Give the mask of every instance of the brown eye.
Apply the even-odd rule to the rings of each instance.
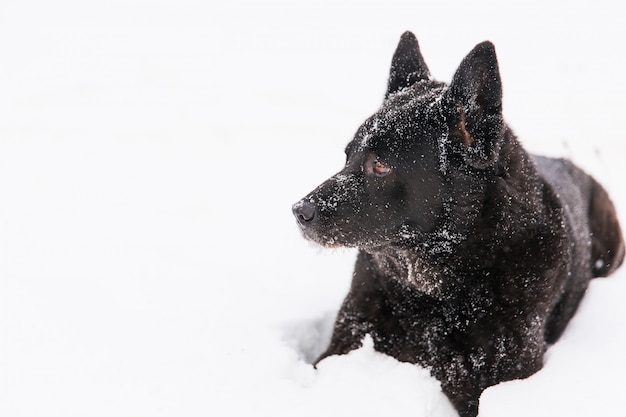
[[[384,176],[390,173],[391,169],[389,166],[383,163],[376,159],[373,163],[373,172],[378,176]]]

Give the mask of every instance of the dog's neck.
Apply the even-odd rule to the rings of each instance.
[[[384,250],[370,252],[371,258],[373,260],[374,266],[378,271],[378,276],[406,288],[437,299],[448,293],[447,289],[450,284],[450,273],[445,266],[439,263],[432,262],[429,256],[415,249],[401,248],[387,248]]]

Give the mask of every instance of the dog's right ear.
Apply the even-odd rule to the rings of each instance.
[[[420,52],[418,42],[414,34],[407,30],[401,37],[392,59],[390,73],[387,90],[385,98],[394,93],[413,84],[417,81],[429,79],[430,75],[428,68]]]

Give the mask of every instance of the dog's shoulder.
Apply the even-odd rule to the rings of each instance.
[[[552,190],[553,198],[557,200],[567,222],[569,222],[576,239],[584,239],[589,234],[588,215],[589,202],[591,198],[592,188],[595,182],[591,176],[569,160],[564,158],[554,158],[532,155],[532,159],[536,165],[538,173],[545,186]]]

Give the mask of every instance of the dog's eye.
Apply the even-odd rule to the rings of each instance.
[[[391,169],[389,166],[383,163],[376,159],[373,163],[373,172],[378,176],[384,176],[390,173]]]

